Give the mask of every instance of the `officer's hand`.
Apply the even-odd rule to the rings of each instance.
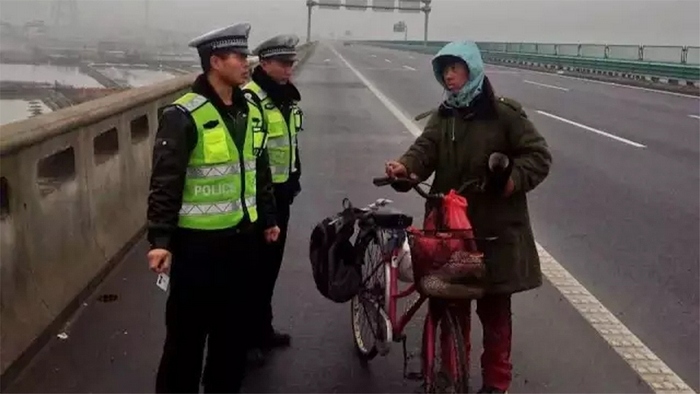
[[[147,255],[148,260],[149,264],[149,268],[154,272],[159,274],[165,272],[170,268],[172,254],[168,250],[160,248],[156,248],[149,251]]]
[[[280,230],[278,226],[273,227],[265,230],[264,233],[265,239],[267,243],[275,242],[278,238],[280,233]]]

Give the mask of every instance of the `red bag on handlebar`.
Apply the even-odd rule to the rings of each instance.
[[[467,215],[467,202],[466,198],[456,193],[455,190],[451,190],[443,199],[442,204],[443,219],[445,222],[445,227],[450,230],[458,230],[469,231],[468,237],[471,237],[472,226]],[[428,215],[425,220],[424,225],[424,230],[436,230],[436,212],[434,208]]]

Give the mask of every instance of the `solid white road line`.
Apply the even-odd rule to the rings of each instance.
[[[540,114],[578,127],[621,142],[640,148],[646,148],[646,146],[642,144],[608,133],[570,120],[545,112],[546,111],[537,110],[536,112]]]
[[[526,83],[538,86],[547,88],[560,90],[565,91],[569,91],[569,89],[552,85],[545,84],[532,81],[528,80],[523,80],[524,83]]]
[[[656,393],[669,392],[677,393],[681,392],[694,393],[692,389],[622,323],[537,242],[537,248],[541,261],[543,273],[554,287],[564,295],[571,304],[592,326],[601,336]],[[412,134],[417,136],[422,133],[420,127],[406,116],[401,110],[346,60],[334,47],[329,47],[338,57]]]
[[[419,127],[414,123],[387,97],[380,91],[345,59],[332,45],[328,45],[331,50],[364,84],[387,108],[408,130],[415,134],[415,130],[420,133]]]
[[[408,69],[406,70],[416,71],[416,69],[412,67],[405,65],[403,65],[403,68]]]

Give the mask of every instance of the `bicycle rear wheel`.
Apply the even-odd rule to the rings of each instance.
[[[469,370],[467,358],[464,329],[457,311],[451,307],[446,307],[436,316],[440,318],[435,326],[436,328],[433,338],[428,338],[428,331],[424,330],[423,352],[424,372],[424,387],[426,393],[467,393],[469,384]],[[426,347],[431,346],[433,356],[431,368],[426,367],[428,363]]]

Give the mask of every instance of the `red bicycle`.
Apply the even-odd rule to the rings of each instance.
[[[444,226],[441,205],[445,198],[444,194],[429,194],[420,188],[419,183],[405,179],[394,180],[384,177],[374,179],[375,186],[383,186],[402,182],[408,185],[435,207],[437,230],[416,229],[412,225],[412,217],[396,210],[386,208],[393,201],[380,199],[364,208],[357,208],[359,232],[355,243],[358,261],[362,266],[362,287],[351,302],[352,324],[356,349],[361,359],[366,362],[379,355],[386,356],[389,352],[391,342],[401,342],[403,346],[404,366],[404,377],[413,380],[422,380],[425,392],[432,393],[443,392],[468,393],[469,378],[466,346],[470,333],[466,324],[464,308],[469,308],[469,298],[479,298],[480,294],[465,286],[432,274],[454,262],[455,253],[451,252],[440,256],[431,255],[430,260],[417,255],[416,247],[420,241],[451,242],[464,242],[459,249],[475,252],[467,254],[467,263],[481,263],[481,274],[485,273],[482,254],[473,250],[475,243],[475,237],[452,236]],[[408,373],[405,328],[427,299],[429,305],[423,326],[421,352],[421,373]],[[405,290],[399,290],[399,269],[403,258],[412,257],[412,282]],[[397,310],[398,301],[416,293],[420,296],[398,317]],[[366,320],[370,328],[371,339],[362,338],[361,325]],[[459,194],[476,182],[469,182],[460,188]],[[407,253],[404,241],[407,241],[411,252]]]

